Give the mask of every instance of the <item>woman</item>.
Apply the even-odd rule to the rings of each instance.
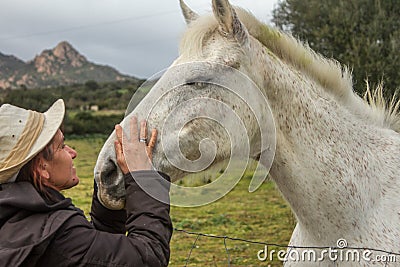
[[[151,154],[155,144],[157,132],[153,129],[148,146],[146,143],[147,130],[145,120],[140,123],[140,142],[136,117],[132,121],[132,130],[130,142],[122,147],[123,132],[121,126],[117,125],[115,129],[118,137],[114,144],[119,167],[125,175],[126,199],[126,210],[114,211],[104,208],[98,201],[96,183],[94,189],[91,212],[92,222],[88,222],[82,211],[72,205],[70,198],[65,198],[59,191],[76,186],[80,182],[72,161],[78,156],[75,150],[64,144],[64,137],[60,129],[65,110],[63,100],[58,100],[44,114],[5,104],[0,107],[0,266],[167,266],[169,258],[169,242],[173,231],[169,214],[169,204],[162,203],[150,197],[136,184],[135,179],[146,179],[163,194],[168,197],[169,189],[166,176],[151,170]],[[130,170],[125,160],[130,160]]]

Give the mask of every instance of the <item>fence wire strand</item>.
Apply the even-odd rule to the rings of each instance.
[[[197,242],[200,237],[200,235],[197,235],[195,240],[194,243],[193,243],[188,255],[186,262],[184,266],[185,267],[188,265],[191,255],[192,252],[195,247]],[[175,228],[174,230],[176,230]]]
[[[228,237],[225,236],[224,239],[224,245],[227,256],[228,263],[228,267],[230,267],[230,258],[229,251],[227,246],[226,241]]]

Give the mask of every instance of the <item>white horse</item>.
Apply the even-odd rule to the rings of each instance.
[[[220,66],[228,66],[248,76],[251,82],[239,83],[244,94],[253,82],[261,91],[265,99],[257,96],[249,106],[264,105],[266,100],[271,109],[276,131],[276,151],[272,162],[261,162],[270,166],[269,174],[289,204],[298,221],[289,245],[309,247],[337,247],[339,239],[345,239],[349,247],[371,248],[396,253],[400,252],[400,144],[398,106],[393,102],[388,109],[384,102],[371,99],[369,104],[353,92],[351,73],[335,61],[322,57],[292,37],[269,27],[244,10],[232,7],[227,0],[213,0],[213,15],[200,16],[191,10],[181,1],[181,5],[188,27],[181,41],[180,55],[164,75],[131,114],[148,119],[148,126],[157,128],[161,134],[153,158],[154,168],[168,174],[175,180],[180,179],[188,171],[178,167],[181,163],[190,168],[186,161],[196,163],[209,148],[215,149],[215,156],[209,164],[228,158],[233,148],[221,140],[223,129],[203,117],[189,120],[184,126],[174,128],[167,116],[180,104],[191,99],[197,99],[180,111],[181,116],[198,113],[202,108],[218,114],[217,103],[199,101],[205,98],[221,101],[241,119],[247,135],[243,143],[249,142],[249,156],[258,161],[266,148],[259,143],[263,136],[251,108],[243,107],[243,99],[237,100],[216,81],[224,78],[229,71]],[[95,179],[99,186],[99,196],[105,206],[115,209],[123,208],[124,202],[124,192],[122,176],[115,163],[113,141],[117,137],[112,133],[100,153],[95,170]],[[319,265],[331,266],[337,263],[341,266],[352,266],[380,264],[363,258],[357,263],[348,259],[336,259],[325,255],[324,260],[313,262],[298,261],[289,258],[286,265],[307,266]],[[167,155],[174,149],[171,145],[174,141],[179,136],[180,155],[170,160]],[[214,140],[216,145],[200,144],[205,136]],[[367,257],[372,260],[382,252],[373,251]],[[176,87],[173,83],[174,77],[183,80]],[[127,124],[128,116],[122,123],[125,130]],[[174,66],[186,66],[176,71]],[[267,113],[263,118],[271,122]],[[198,66],[197,61],[207,62]]]

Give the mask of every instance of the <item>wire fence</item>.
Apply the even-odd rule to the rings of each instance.
[[[310,250],[337,251],[349,251],[354,254],[341,254],[342,257],[347,255],[347,257],[351,256],[355,257],[354,251],[376,253],[380,253],[379,259],[370,257],[371,254],[363,256],[368,256],[370,260],[376,264],[380,264],[380,266],[398,266],[400,263],[400,253],[375,248],[363,247],[355,247],[347,246],[347,243],[343,244],[339,244],[339,241],[347,241],[343,239],[339,240],[337,246],[303,246],[285,245],[260,241],[256,241],[239,238],[196,232],[189,231],[187,230],[174,228],[174,231],[177,232],[196,237],[190,249],[184,265],[185,267],[189,266],[193,251],[200,237],[222,240],[226,256],[226,266],[233,266],[229,247],[228,246],[227,241],[234,241],[243,242],[249,244],[263,245],[269,247],[275,247],[285,249],[290,256],[290,250],[295,249],[306,250],[307,252],[306,256],[310,257]],[[336,266],[339,260],[343,260],[343,258],[339,258],[337,253]],[[346,260],[357,260],[354,258],[347,258]],[[316,259],[309,258],[307,259],[316,261]]]

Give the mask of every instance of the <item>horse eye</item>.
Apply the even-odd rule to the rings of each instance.
[[[184,85],[193,86],[196,88],[194,89],[201,89],[203,88],[208,84],[204,82],[188,82]]]

